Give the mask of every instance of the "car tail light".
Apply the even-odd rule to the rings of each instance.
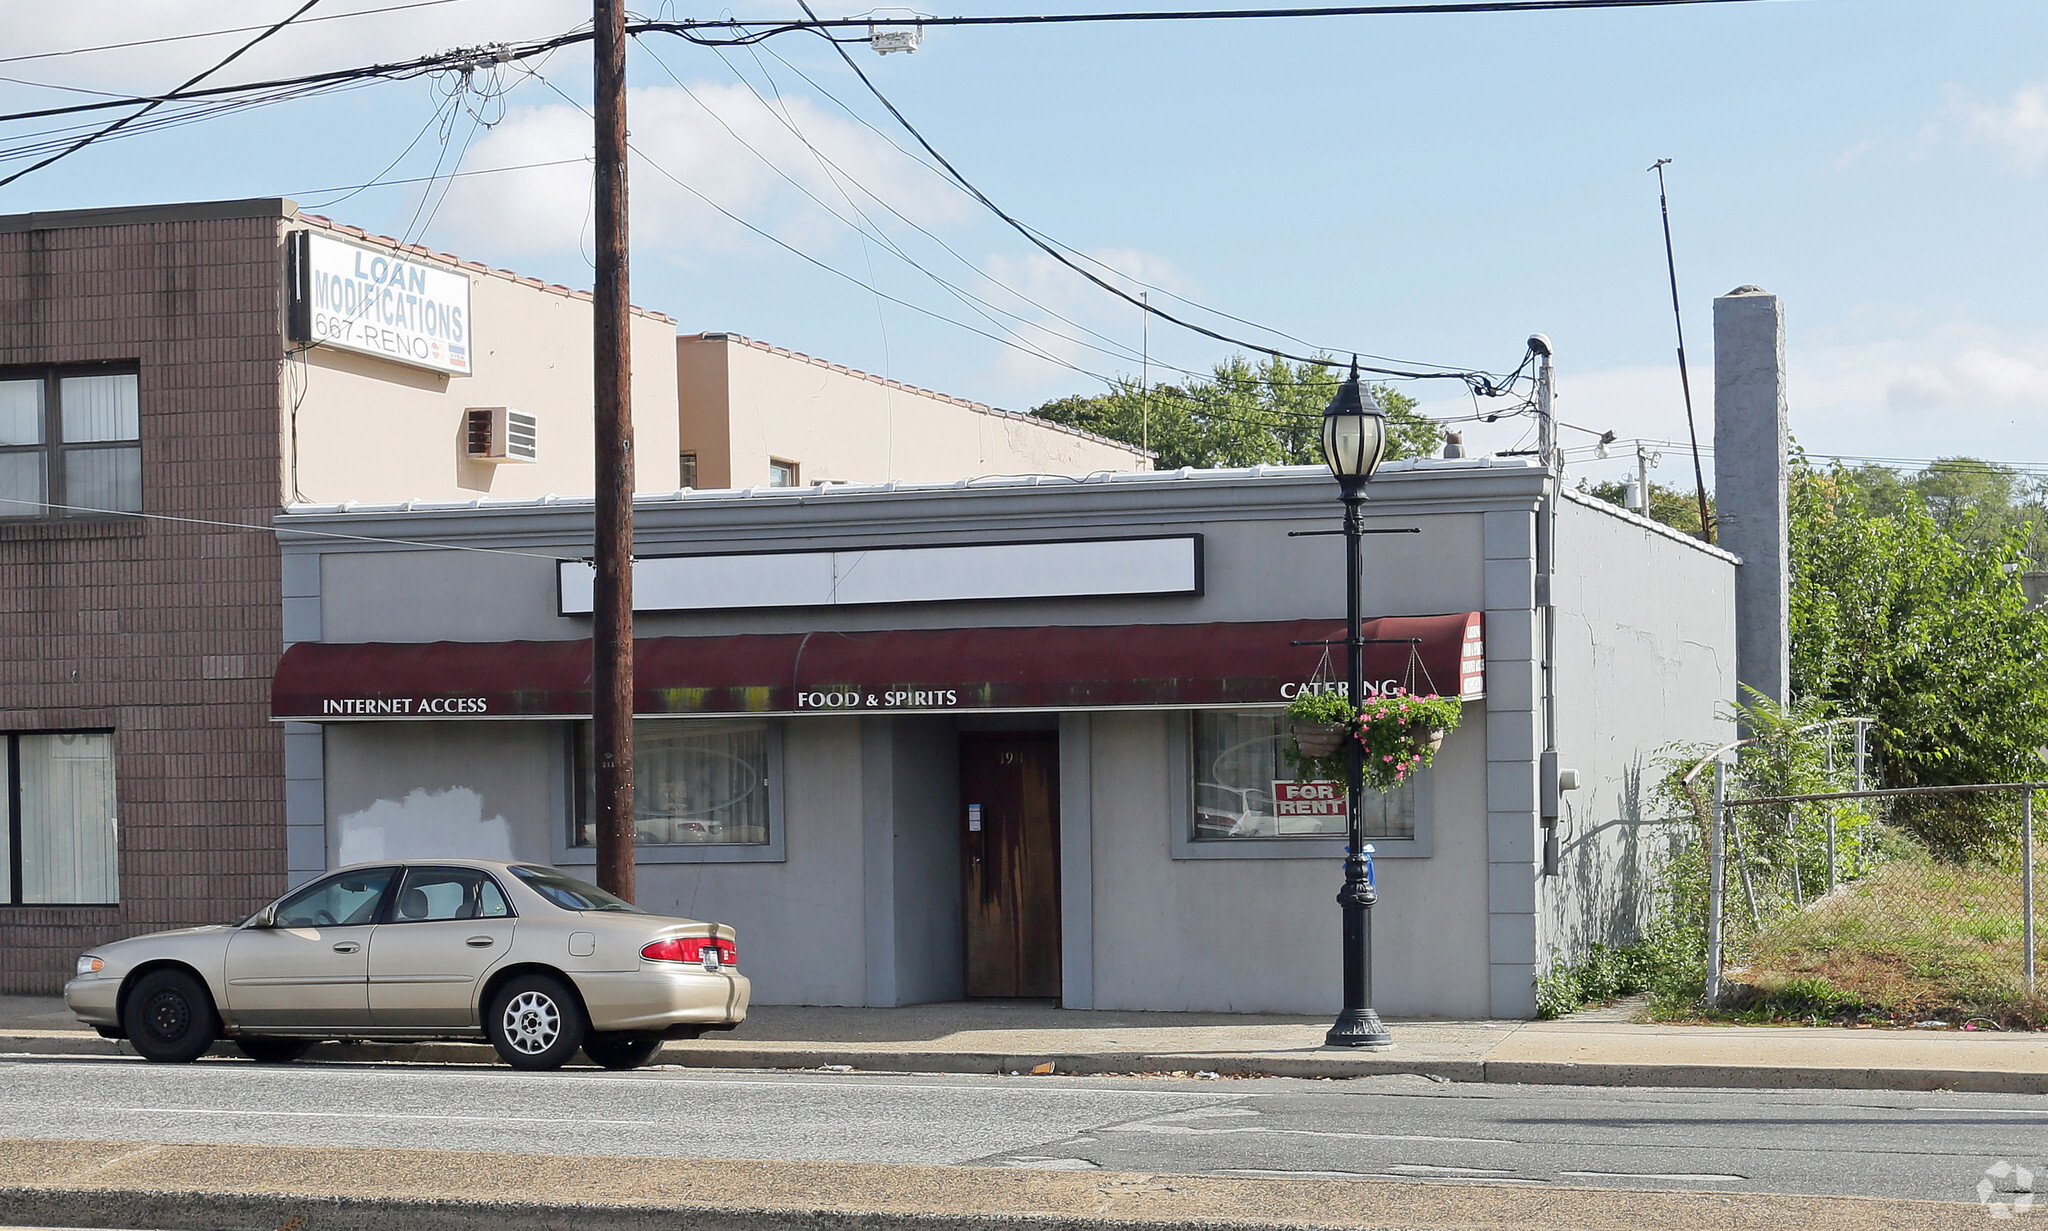
[[[737,965],[736,945],[733,941],[720,938],[674,937],[648,943],[641,951],[641,956],[647,960],[699,963],[710,969]]]

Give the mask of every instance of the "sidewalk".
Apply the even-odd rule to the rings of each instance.
[[[1388,1052],[1364,1053],[1321,1046],[1328,1020],[1319,1017],[1065,1010],[1037,1004],[969,1002],[886,1009],[757,1006],[739,1030],[666,1045],[654,1062],[718,1068],[817,1068],[829,1066],[884,1072],[1255,1075],[1333,1079],[1407,1072],[1455,1081],[1620,1086],[1946,1090],[2018,1094],[2048,1093],[2048,1034],[1640,1025],[1599,1010],[1551,1022],[1427,1020],[1389,1022],[1397,1046]],[[0,997],[0,1054],[128,1054],[128,1049],[79,1026],[55,999]],[[326,1044],[310,1059],[493,1064],[495,1056],[481,1044],[444,1043],[394,1046]]]

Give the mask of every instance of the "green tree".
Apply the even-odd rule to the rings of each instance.
[[[1842,472],[1862,491],[1867,509],[1883,517],[1895,514],[1912,498],[1917,498],[1930,517],[1944,530],[1981,549],[1993,550],[2016,531],[2023,535],[2030,568],[2048,567],[2048,512],[2041,483],[2012,468],[1969,456],[1938,459],[1915,473],[1877,465],[1863,465]]]
[[[1841,466],[1825,471],[1797,464],[1790,485],[1792,584],[1790,605],[1793,696],[1823,703],[1836,715],[1870,715],[1885,785],[1900,787],[2028,780],[2040,776],[2036,750],[2048,744],[2048,613],[2028,609],[2018,573],[2027,561],[2031,521],[2012,521],[1987,544],[1983,515],[1965,503],[1937,517],[1916,482],[1897,490]],[[2007,804],[1985,796],[1903,798],[1894,815],[1945,858],[1995,853],[2009,841]]]
[[[1650,485],[1651,498],[1649,516],[1654,520],[1695,536],[1699,534],[1699,507],[1696,494],[1665,486],[1652,481]],[[1604,481],[1591,483],[1582,480],[1578,487],[1581,492],[1620,506],[1628,507],[1628,484],[1622,481]],[[1707,504],[1710,517],[1714,511],[1713,495],[1709,492]]]
[[[1210,378],[1150,387],[1149,393],[1137,382],[1121,377],[1107,393],[1059,398],[1033,409],[1039,417],[1156,451],[1158,468],[1247,466],[1262,463],[1309,464],[1320,462],[1320,417],[1344,376],[1332,363],[1295,363],[1270,357],[1254,365],[1239,355],[1216,365]],[[1416,400],[1384,386],[1373,387],[1389,421],[1388,459],[1433,455],[1443,443],[1440,427],[1415,413]]]

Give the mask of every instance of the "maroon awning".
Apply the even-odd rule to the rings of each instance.
[[[1341,621],[949,629],[645,638],[636,642],[636,712],[646,716],[1225,706],[1282,703],[1307,683],[1341,680],[1344,647],[1292,644],[1342,639]],[[285,653],[273,681],[273,718],[294,720],[586,716],[590,713],[591,643],[577,641],[298,644]],[[1421,617],[1386,617],[1365,623],[1367,691],[1399,688],[1467,697],[1483,696],[1483,650],[1479,612]]]

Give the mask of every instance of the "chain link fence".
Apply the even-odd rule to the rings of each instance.
[[[1763,1007],[1773,1016],[2010,1028],[2048,1025],[2039,977],[2043,955],[2037,921],[2035,796],[2048,782],[1870,789],[1864,720],[1849,719],[1767,732],[1701,759],[1678,785],[1698,820],[1705,886],[1705,1004],[1712,1009]],[[1958,855],[1958,834],[1968,836],[1967,856]],[[1689,861],[1680,858],[1672,870],[1682,877]]]

